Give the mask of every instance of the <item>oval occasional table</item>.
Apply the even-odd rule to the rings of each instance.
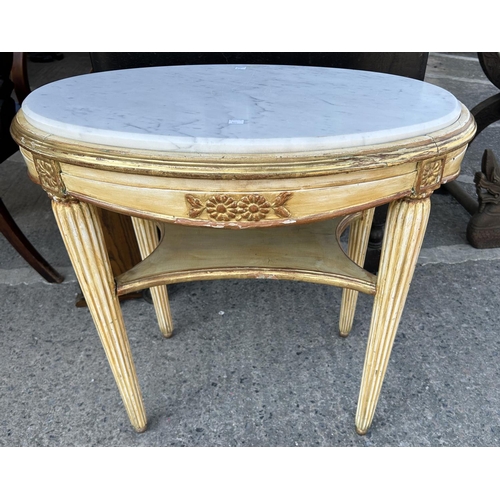
[[[10,129],[25,158],[31,178],[51,196],[54,213],[133,427],[139,432],[146,429],[147,421],[118,298],[125,293],[150,287],[161,332],[168,338],[173,329],[165,283],[226,278],[251,278],[300,280],[343,287],[339,333],[346,337],[351,329],[358,292],[375,295],[356,418],[357,433],[365,434],[372,421],[393,343],[429,217],[431,192],[457,176],[465,150],[476,129],[469,111],[447,91],[420,81],[385,74],[328,68],[254,65],[200,65],[121,70],[80,76],[45,85],[28,96]],[[111,271],[97,207],[131,215],[143,261],[115,279]],[[362,269],[374,207],[390,202],[379,271],[376,276]],[[338,237],[349,226],[349,243],[345,253]]]

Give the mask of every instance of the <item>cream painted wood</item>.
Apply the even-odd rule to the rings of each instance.
[[[162,230],[163,238],[155,252],[148,258],[117,278],[117,293],[120,295],[145,288],[169,283],[230,278],[283,279],[298,280],[353,288],[371,294],[375,293],[376,277],[358,266],[347,257],[338,242],[340,234],[349,221],[339,218],[307,224],[273,228],[265,228],[240,231],[216,230],[211,228],[188,227],[180,225],[164,224]]]
[[[341,335],[350,331],[358,291],[375,295],[373,314],[356,418],[357,432],[365,434],[372,421],[391,350],[429,214],[429,197],[436,188],[458,176],[463,155],[476,130],[473,118],[465,106],[457,106],[457,121],[437,129],[402,139],[340,148],[335,141],[320,150],[286,150],[275,152],[199,152],[106,145],[58,136],[29,123],[21,109],[10,128],[24,156],[31,179],[40,184],[52,199],[59,226],[134,428],[139,431],[146,428],[146,419],[117,296],[131,291],[183,281],[226,278],[288,279],[335,285],[350,289],[344,295],[340,325]],[[94,205],[133,217],[145,260],[113,281]],[[391,201],[379,274],[375,277],[361,268],[372,208]],[[156,307],[161,330],[168,333],[172,329],[166,294],[157,296]],[[353,224],[348,258],[338,243],[340,233],[358,212],[364,212],[366,217]],[[156,250],[155,226],[158,222],[164,235]]]
[[[159,242],[158,233],[158,224],[149,220],[132,217],[132,222],[137,239],[142,259],[146,259],[156,248]],[[170,337],[173,332],[173,326],[167,290],[165,285],[155,286],[150,288],[152,298],[160,330],[166,338]]]
[[[99,218],[95,207],[82,202],[52,201],[53,211],[84,296],[92,316],[132,425],[139,432],[145,431],[147,424],[144,407],[119,302],[115,290],[115,284],[105,245]]]
[[[356,429],[359,434],[365,434],[371,424],[382,386],[394,340],[424,236],[430,212],[430,198],[409,200],[405,199],[392,202],[389,208],[378,275],[377,292],[374,300],[374,304],[356,417]]]
[[[348,250],[347,254],[351,260],[361,267],[363,267],[366,255],[370,233],[372,223],[374,214],[374,209],[370,209],[363,212],[360,217],[355,219],[350,225],[349,231]],[[342,295],[339,324],[340,336],[347,337],[352,328],[359,291],[344,287]]]
[[[439,161],[439,174],[434,185],[425,184],[425,190],[432,189],[457,177],[466,144],[473,136],[475,124],[468,110],[462,106],[462,113],[455,123],[431,134],[392,143],[317,152],[273,154],[235,154],[229,155],[170,153],[106,147],[49,136],[28,123],[21,112],[17,115],[12,126],[13,137],[19,142],[31,176],[35,182],[42,182],[35,164],[37,158],[50,158],[58,164],[60,180],[65,195],[75,197],[121,213],[188,225],[240,228],[278,226],[294,221],[299,223],[339,216],[362,210],[422,191],[421,174],[430,161]],[[284,218],[273,210],[263,219],[256,222],[241,220],[215,221],[205,210],[195,217],[190,216],[191,205],[186,201],[189,196],[197,197],[204,207],[207,200],[214,195],[226,195],[238,198],[251,193],[261,194],[272,204],[281,193],[293,193],[285,204],[290,216]]]

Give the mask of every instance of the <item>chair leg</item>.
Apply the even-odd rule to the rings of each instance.
[[[164,337],[168,338],[172,335],[173,329],[173,325],[168,298],[167,287],[164,285],[150,288],[152,299],[156,313],[159,327]],[[132,217],[132,221],[136,235],[142,259],[144,259],[153,252],[158,245],[158,239],[157,226],[153,221]]]
[[[348,254],[349,258],[361,267],[363,267],[370,235],[370,231],[375,209],[373,208],[364,211],[361,216],[352,223],[349,230]],[[356,305],[359,292],[347,288],[343,289],[340,313],[340,320],[339,324],[340,334],[343,337],[347,337],[352,328]]]
[[[91,313],[124,404],[131,422],[136,431],[141,432],[146,429],[147,422],[141,394],[120,307],[113,275],[102,231],[101,222],[95,207],[74,200],[54,201],[52,207],[64,242],[89,309]]]
[[[388,208],[387,204],[376,207],[375,209],[366,255],[364,265],[364,269],[376,275],[378,271],[380,260],[382,244],[383,239]]]
[[[0,198],[0,231],[19,254],[30,264],[32,268],[40,274],[44,279],[50,283],[61,283],[65,278],[49,265],[48,263],[38,252],[22,232],[8,211]]]
[[[400,200],[391,203],[384,238],[371,324],[356,415],[356,429],[359,434],[365,434],[371,425],[398,326],[423,239],[430,211],[430,199]]]

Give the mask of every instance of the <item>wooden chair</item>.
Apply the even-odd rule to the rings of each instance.
[[[29,85],[27,77],[25,57],[20,53],[0,53],[0,164],[19,150],[10,133],[10,124],[22,101],[29,94]],[[39,253],[22,232],[0,198],[0,231],[21,256],[47,281],[51,283],[61,283],[64,279]],[[17,105],[11,95],[14,89],[18,100]]]
[[[31,91],[27,68],[27,53],[2,53],[2,68],[5,67],[5,85],[2,89],[9,98],[5,105],[9,107],[8,113],[2,114],[2,125],[5,129],[5,134],[2,127],[2,154],[5,150],[5,154],[0,158],[2,162],[18,150],[18,146],[12,139],[8,130],[12,119],[16,111]],[[107,247],[112,267],[115,275],[121,274],[140,262],[141,258],[130,218],[104,210],[100,210]],[[0,200],[0,230],[23,257],[49,282],[60,282],[64,279],[45,261],[24,236]],[[143,297],[142,293],[135,292],[124,296],[121,300]],[[76,299],[76,307],[85,307],[86,303],[81,294]],[[17,104],[10,98],[13,87],[17,100]]]

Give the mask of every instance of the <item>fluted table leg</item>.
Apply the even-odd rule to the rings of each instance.
[[[356,418],[356,429],[359,434],[365,434],[370,426],[373,418],[397,329],[424,236],[430,210],[430,198],[397,200],[390,204],[383,244],[371,324],[358,403]]]
[[[361,267],[364,265],[371,227],[375,209],[373,208],[364,211],[360,217],[351,223],[349,230],[348,253],[349,258]],[[359,292],[351,289],[343,289],[340,313],[339,329],[341,336],[347,337],[352,328],[355,311]]]
[[[150,288],[152,298],[160,330],[165,338],[171,337],[173,330],[173,325],[166,286],[164,285]],[[158,245],[158,239],[157,226],[153,221],[134,217],[131,218],[136,235],[142,259],[144,259],[154,251]]]
[[[101,224],[95,207],[75,200],[53,200],[52,205],[55,216],[81,288],[92,316],[132,425],[139,432],[145,431],[147,424],[145,412],[119,302],[115,290],[115,284],[104,241]]]

